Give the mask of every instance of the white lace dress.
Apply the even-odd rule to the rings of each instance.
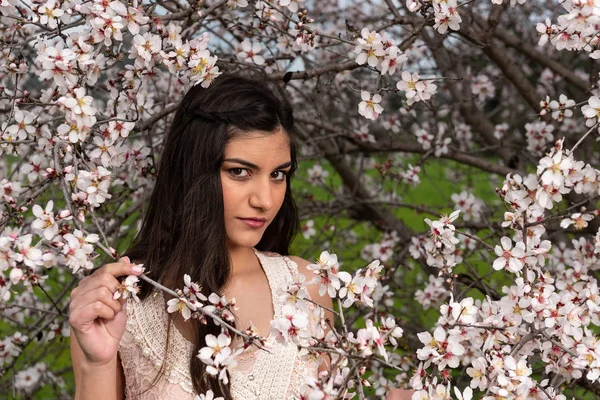
[[[196,395],[193,388],[189,368],[189,361],[193,346],[176,328],[171,321],[169,345],[164,358],[166,344],[168,316],[162,292],[154,292],[140,303],[128,301],[127,312],[128,316],[127,327],[119,346],[119,352],[125,376],[127,399],[143,399],[153,400],[174,399],[193,400]],[[277,342],[272,335],[267,338],[272,345],[270,352],[255,349],[238,357],[238,363],[231,375],[231,389],[234,400],[267,399],[296,399],[306,374],[317,376],[318,361],[304,349],[300,350],[291,340],[287,345]],[[268,280],[271,291],[275,319],[282,317],[282,307],[277,291],[280,285],[297,273],[297,265],[287,257],[272,253],[263,253],[255,251]],[[315,327],[317,323],[316,312],[311,304],[309,318],[310,326]],[[163,363],[165,368],[158,378],[158,382],[148,390]]]

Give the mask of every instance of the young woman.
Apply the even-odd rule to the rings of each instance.
[[[142,262],[148,277],[172,289],[183,287],[184,275],[189,274],[192,282],[198,282],[206,295],[214,292],[236,300],[235,326],[242,331],[252,324],[261,336],[269,336],[271,320],[280,316],[282,307],[277,291],[279,285],[298,272],[310,279],[314,276],[306,267],[309,261],[286,255],[298,226],[297,210],[290,190],[290,180],[297,166],[292,111],[284,96],[264,83],[241,77],[222,75],[209,87],[195,86],[188,91],[181,103],[165,141],[156,182],[142,226],[127,254],[117,262],[105,265],[84,279],[72,292],[70,308],[71,348],[76,387],[76,399],[176,399],[191,399],[210,390],[227,399],[286,399],[296,395],[306,375],[316,376],[319,370],[328,370],[328,359],[315,360],[291,342],[287,345],[278,344],[268,352],[257,350],[242,354],[228,385],[205,372],[205,366],[196,356],[207,334],[219,335],[221,328],[210,321],[205,325],[194,319],[186,322],[179,314],[167,314],[166,305],[169,296],[142,282],[140,303],[112,300],[121,276],[142,274],[134,265]],[[318,285],[311,285],[308,294],[317,303],[331,309],[331,298],[318,295]],[[311,329],[316,330],[321,311],[316,306],[311,308]],[[333,315],[327,311],[324,316],[333,322]]]

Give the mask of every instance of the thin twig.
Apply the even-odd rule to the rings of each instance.
[[[593,130],[597,128],[600,123],[600,122],[596,122],[579,140],[572,148],[570,152],[573,153],[574,153],[575,150],[583,141]]]

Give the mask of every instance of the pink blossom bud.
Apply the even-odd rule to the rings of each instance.
[[[58,215],[59,219],[64,219],[70,217],[70,210],[61,210]]]

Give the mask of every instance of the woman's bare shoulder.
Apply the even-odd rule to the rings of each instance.
[[[294,262],[297,266],[298,272],[304,275],[307,281],[312,280],[315,276],[315,275],[312,270],[308,269],[308,265],[312,264],[311,263],[311,262],[300,257],[291,255],[288,255],[287,258]]]
[[[311,264],[309,261],[297,256],[290,255],[286,256],[293,261],[298,265],[299,269],[300,269],[301,266],[304,270],[307,266]]]
[[[332,300],[326,291],[322,297],[319,293],[319,289],[320,285],[316,283],[308,285],[307,286],[311,299],[323,306],[328,308],[332,308]],[[298,267],[298,272],[303,274],[305,277],[307,282],[311,280],[316,276],[313,270],[309,269],[308,266],[313,263],[300,257],[289,255],[288,258],[296,263]]]

